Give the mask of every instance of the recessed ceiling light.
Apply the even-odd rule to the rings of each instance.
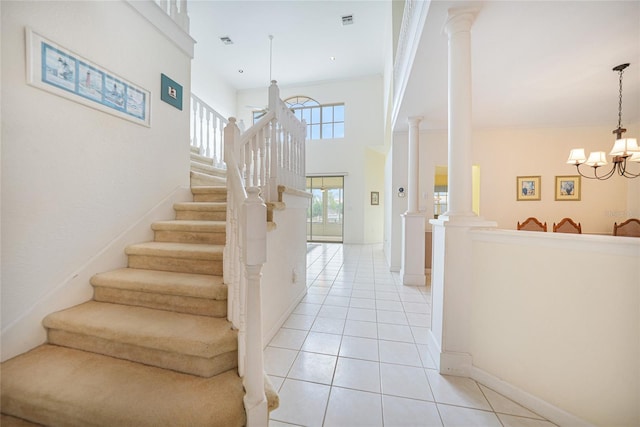
[[[221,36],[220,39],[225,45],[229,45],[233,44],[233,41],[229,38],[231,37],[225,36]]]
[[[342,21],[342,25],[350,25],[354,23],[354,19],[352,14],[348,15],[346,15],[341,17]]]
[[[332,61],[335,61],[336,59],[336,57],[334,56],[332,56],[328,58]]]

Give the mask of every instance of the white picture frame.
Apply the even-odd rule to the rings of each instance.
[[[27,84],[95,109],[147,127],[151,127],[150,114],[150,92],[142,87],[123,78],[101,66],[46,38],[27,27],[26,34]]]

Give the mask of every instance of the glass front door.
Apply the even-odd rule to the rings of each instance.
[[[312,194],[307,217],[307,240],[319,242],[343,242],[343,234],[344,177],[340,176],[326,176],[324,177],[307,177],[307,191]]]

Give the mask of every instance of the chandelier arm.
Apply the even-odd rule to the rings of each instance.
[[[612,169],[609,171],[604,175],[598,176],[597,171],[598,167],[600,166],[593,167],[592,165],[593,171],[593,176],[588,176],[581,172],[580,167],[583,164],[577,164],[576,167],[578,174],[583,177],[588,179],[605,180],[611,177],[615,171],[615,165],[613,165]]]
[[[640,172],[636,174],[633,173],[627,170],[627,158],[624,158],[622,165],[620,168],[619,174],[624,177],[629,178],[636,178],[640,177]]]

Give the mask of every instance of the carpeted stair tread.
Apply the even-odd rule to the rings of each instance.
[[[226,170],[224,169],[217,168],[211,164],[204,163],[197,160],[191,160],[191,170],[203,172],[210,175],[217,176],[226,176]]]
[[[197,185],[224,185],[226,182],[226,178],[221,176],[215,176],[204,173],[197,172],[192,170],[190,174],[191,183]]]
[[[181,210],[202,211],[206,212],[213,211],[226,211],[226,202],[182,202],[174,204],[174,210]]]
[[[224,245],[198,244],[186,243],[164,242],[146,242],[128,246],[125,250],[125,255],[134,255],[153,256],[204,260],[222,260]]]
[[[44,327],[79,335],[96,337],[102,340],[156,350],[205,358],[210,358],[237,350],[237,334],[226,319],[192,315],[125,305],[89,301],[74,307],[48,315],[43,321]]]
[[[222,185],[218,186],[191,186],[191,190],[192,194],[201,194],[218,193],[222,193],[226,194],[227,190],[226,186]]]
[[[44,345],[2,364],[2,413],[45,425],[124,427],[188,426],[228,427],[245,425],[246,420],[243,404],[244,393],[241,379],[234,369],[210,378],[203,378],[73,349],[49,345]]]
[[[212,233],[213,232],[222,233],[226,232],[226,221],[189,220],[168,220],[166,221],[158,221],[153,223],[151,227],[153,231],[165,231],[169,230]]]
[[[127,268],[123,268],[97,274],[91,278],[91,285],[98,287],[105,287],[142,292],[156,293],[170,295],[223,300],[227,300],[227,288],[224,284],[222,276],[185,273]]]

